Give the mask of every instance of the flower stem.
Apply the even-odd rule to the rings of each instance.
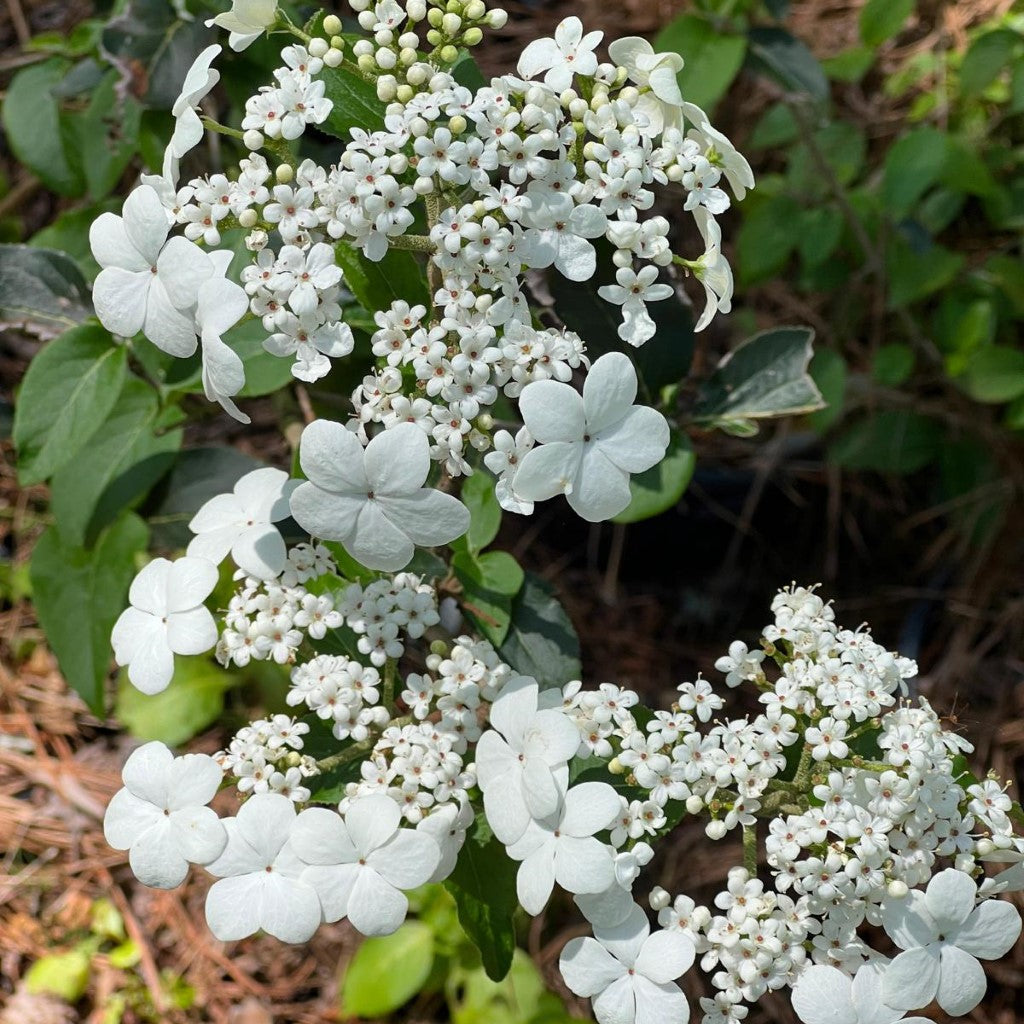
[[[756,825],[747,826],[743,825],[743,852],[744,866],[751,876],[756,875],[758,861],[757,832]]]

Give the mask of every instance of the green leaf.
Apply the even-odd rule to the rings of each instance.
[[[429,926],[420,921],[407,921],[394,934],[366,939],[359,947],[347,966],[341,986],[340,998],[342,1015],[366,1018],[379,1018],[393,1013],[416,995],[427,981],[434,959],[434,935]]]
[[[679,84],[684,99],[710,112],[726,91],[739,71],[745,57],[747,42],[743,36],[722,33],[705,18],[697,15],[683,14],[669,22],[659,33],[653,43],[656,52],[676,52],[684,58],[684,66],[678,75]]]
[[[943,440],[942,428],[936,421],[908,410],[882,410],[847,428],[834,440],[829,449],[830,458],[839,465],[849,469],[870,470],[898,475],[917,471],[933,461],[940,451]]]
[[[594,242],[598,253],[597,272],[587,282],[572,282],[556,272],[548,275],[548,283],[555,305],[555,311],[562,322],[586,341],[589,357],[595,359],[609,351],[626,353],[634,363],[640,380],[642,401],[652,405],[662,388],[679,382],[686,376],[692,361],[694,342],[692,309],[675,296],[649,304],[648,311],[658,328],[655,336],[638,350],[620,339],[617,332],[622,321],[621,308],[598,296],[598,288],[616,282],[611,246],[603,238]]]
[[[721,420],[742,421],[808,413],[823,407],[823,399],[807,369],[813,354],[812,341],[815,332],[809,327],[781,327],[762,332],[747,340],[725,358],[701,389],[693,413],[693,421],[712,425]]]
[[[969,396],[979,402],[996,404],[1011,401],[1024,394],[1024,351],[1006,346],[991,345],[980,348],[970,355],[963,375],[957,381]]]
[[[411,305],[419,304],[430,305],[425,272],[411,252],[393,249],[379,262],[372,261],[346,242],[342,241],[334,245],[337,264],[343,271],[345,284],[365,310],[371,314],[386,309],[396,300],[403,299]]]
[[[34,962],[26,973],[24,981],[26,991],[32,995],[48,995],[56,997],[70,1004],[78,1002],[88,989],[91,960],[87,947],[83,944],[67,952],[47,955]]]
[[[75,326],[91,314],[92,308],[88,286],[77,264],[65,252],[4,243],[0,248],[0,318],[7,323],[23,323],[61,330]]]
[[[59,105],[53,90],[63,79],[70,65],[61,58],[53,58],[21,70],[14,76],[6,92],[2,110],[2,121],[7,140],[16,157],[51,190],[65,196],[81,195],[85,184],[69,161],[61,131]]]
[[[483,965],[488,977],[499,982],[507,975],[511,966],[516,943],[513,917],[518,905],[516,884],[517,866],[508,856],[503,845],[494,837],[481,811],[470,830],[454,870],[443,884],[455,901],[459,922],[469,938],[480,952]]]
[[[325,66],[317,78],[325,85],[325,97],[333,101],[333,107],[327,119],[319,128],[339,138],[346,138],[354,126],[372,131],[383,127],[386,105],[377,98],[376,88],[348,67],[332,68]]]
[[[808,419],[812,429],[819,434],[825,433],[842,414],[847,380],[847,370],[845,361],[839,353],[832,350],[819,348],[815,353],[809,367],[809,371],[822,396],[824,407],[809,414]]]
[[[511,622],[512,600],[523,586],[524,574],[522,569],[510,554],[500,551],[491,552],[477,556],[468,551],[455,553],[451,564],[463,588],[461,607],[474,624],[496,648],[505,641]]]
[[[802,238],[800,227],[803,210],[798,203],[786,194],[774,197],[754,199],[744,213],[737,239],[737,272],[740,283],[750,285],[774,276],[783,269]]]
[[[460,963],[449,971],[445,986],[452,1024],[579,1024],[578,1018],[570,1017],[562,1001],[546,989],[538,968],[524,950],[516,948],[508,975],[500,982],[492,981],[480,967],[467,971]]]
[[[835,250],[841,239],[845,221],[839,210],[829,206],[807,208],[800,217],[801,231],[797,246],[801,258],[806,268],[815,268],[824,263]]]
[[[112,197],[97,203],[63,212],[29,239],[27,244],[41,250],[59,250],[52,255],[57,257],[59,263],[64,254],[71,257],[76,265],[71,271],[82,273],[91,281],[101,270],[92,255],[89,240],[89,230],[92,223],[104,212],[120,213],[123,199]],[[84,319],[91,306],[88,295],[88,290],[83,279],[75,301],[81,305],[81,315],[75,319]],[[62,273],[55,280],[68,284],[68,278],[66,273]]]
[[[1018,33],[1009,29],[1001,28],[983,34],[974,39],[966,53],[960,68],[960,89],[965,96],[975,96],[981,94],[1006,69],[1010,66],[1015,53],[1021,46],[1024,41]]]
[[[861,10],[859,20],[859,30],[862,41],[868,46],[878,46],[896,36],[915,7],[915,0],[869,0]]]
[[[502,511],[495,496],[495,480],[489,473],[479,470],[473,475],[466,478],[459,496],[471,513],[471,525],[464,539],[469,551],[475,554],[487,547],[496,537],[501,523]]]
[[[877,55],[872,47],[854,47],[822,60],[822,65],[828,77],[834,81],[847,82],[859,82],[874,65]]]
[[[885,387],[897,387],[907,380],[913,371],[915,363],[914,351],[908,345],[901,343],[893,343],[880,346],[875,354],[872,366],[872,377]]]
[[[753,67],[778,81],[788,91],[807,94],[817,101],[827,100],[829,93],[829,85],[823,69],[806,45],[783,28],[759,26],[748,30],[749,56]]]
[[[111,414],[89,439],[75,460],[56,472],[51,483],[51,507],[62,536],[67,542],[82,545],[91,544],[97,533],[117,516],[122,509],[134,507],[170,469],[181,446],[184,431],[177,427],[184,415],[174,406],[162,412],[157,396],[151,387],[131,376],[126,383]]]
[[[141,519],[129,512],[100,536],[94,548],[89,550],[64,543],[55,527],[49,527],[40,537],[33,551],[30,570],[34,601],[41,626],[69,684],[98,715],[104,714],[104,685],[111,664],[110,633],[123,608],[129,584],[134,575],[134,556],[146,547],[148,531]]]
[[[674,507],[686,491],[696,466],[696,457],[689,438],[673,429],[666,455],[662,462],[643,473],[630,477],[631,501],[627,509],[614,518],[614,522],[626,524],[652,518]]]
[[[557,598],[553,586],[532,573],[526,573],[523,585],[513,602],[511,625],[506,639],[498,651],[502,659],[520,673],[535,678],[542,688],[562,687],[566,682],[581,678],[580,646],[578,637],[565,610]]]
[[[899,138],[886,154],[881,193],[883,202],[895,217],[905,216],[919,199],[940,179],[947,162],[949,151],[948,135],[930,126],[922,126]]]
[[[19,478],[23,486],[38,483],[72,460],[115,405],[125,380],[127,355],[123,346],[115,346],[110,335],[100,326],[84,325],[72,329],[46,345],[31,362],[18,395],[13,436],[18,453]]]
[[[966,258],[963,253],[951,251],[939,245],[929,244],[920,247],[914,246],[898,235],[887,248],[886,264],[889,287],[887,306],[891,309],[902,307],[933,294],[951,282],[963,266]]]
[[[186,657],[176,656],[172,680],[167,689],[155,695],[145,695],[131,685],[125,672],[120,673],[115,714],[133,736],[144,741],[158,740],[172,747],[184,743],[215,722],[223,710],[225,691],[239,681],[206,656]]]

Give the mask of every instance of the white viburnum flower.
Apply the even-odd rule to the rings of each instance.
[[[180,299],[188,293],[191,281],[197,290],[203,279],[190,273],[196,254],[209,259],[195,244],[181,237],[167,239],[170,227],[164,208],[155,190],[146,184],[133,190],[126,199],[120,216],[103,212],[90,227],[90,242],[92,253],[102,269],[94,284],[93,297],[96,314],[103,326],[115,334],[129,338],[142,331],[153,344],[171,355],[185,357],[192,355],[197,345],[193,319],[188,310],[189,302]]]
[[[241,391],[245,383],[244,365],[239,355],[223,341],[222,335],[235,326],[249,308],[249,301],[244,289],[234,282],[220,276],[204,281],[198,290],[195,322],[200,334],[202,351],[202,378],[206,399],[219,403],[226,412],[241,423],[251,423],[250,417],[240,411],[231,398]]]
[[[792,1007],[803,1024],[913,1024],[931,1024],[926,1018],[916,1016],[909,1018],[904,1017],[905,1011],[888,1006],[882,999],[882,980],[885,969],[885,963],[871,962],[860,967],[854,978],[833,966],[813,965],[805,969],[792,989]]]
[[[151,695],[165,690],[173,675],[174,655],[197,655],[209,650],[216,644],[218,635],[212,613],[202,604],[216,586],[218,575],[216,566],[205,558],[183,557],[174,562],[161,558],[154,559],[137,574],[129,590],[130,607],[124,610],[113,627],[111,639],[117,664],[128,669],[129,682],[142,692]]]
[[[611,848],[594,837],[596,833],[607,828],[618,815],[621,801],[615,790],[604,782],[588,782],[569,788],[557,812],[548,818],[530,821],[524,834],[506,849],[512,860],[521,861],[517,876],[517,891],[520,903],[530,914],[539,914],[547,902],[556,883],[572,894],[604,892],[615,879]]]
[[[684,116],[694,127],[689,134],[696,132],[702,142],[710,146],[705,156],[715,166],[721,168],[737,200],[743,200],[748,189],[753,189],[755,185],[753,173],[748,161],[739,153],[728,138],[712,126],[707,115],[700,107],[685,101],[682,108]]]
[[[224,826],[213,810],[206,806],[216,793],[223,778],[223,771],[211,757],[201,754],[188,754],[176,758],[164,744],[154,741],[137,748],[129,757],[122,770],[123,788],[116,793],[107,808],[103,824],[106,841],[115,849],[129,851],[129,863],[136,877],[145,885],[165,889],[176,888],[186,877],[189,863],[208,864],[221,855],[228,839]]]
[[[635,109],[649,118],[651,131],[656,134],[662,132],[666,126],[678,126],[681,117],[683,101],[680,91],[677,77],[684,64],[683,58],[677,53],[656,53],[650,42],[640,37],[625,37],[616,40],[609,45],[609,57],[617,65],[626,68],[630,80],[643,89],[648,87],[650,92],[642,92]]]
[[[239,53],[249,47],[258,37],[275,24],[277,17],[277,0],[232,0],[232,7],[230,11],[219,14],[206,22],[207,28],[215,24],[229,32],[229,47]]]
[[[577,995],[591,998],[594,1016],[599,1024],[675,1024],[689,1019],[689,1008],[684,994],[674,982],[693,964],[695,949],[693,942],[680,931],[658,931],[652,934],[643,909],[637,906],[620,925],[608,929],[595,928],[594,937],[573,938],[565,947],[560,957],[559,966],[567,986]]]
[[[598,61],[594,51],[603,38],[603,31],[590,32],[584,35],[582,23],[578,17],[572,16],[561,21],[555,31],[554,38],[544,38],[531,42],[521,54],[518,64],[519,74],[524,78],[531,79],[546,71],[543,82],[559,93],[563,92],[571,86],[574,74],[591,77],[597,71]]]
[[[563,493],[579,516],[591,522],[607,520],[622,512],[630,503],[629,475],[650,469],[664,458],[670,436],[668,423],[657,410],[633,404],[637,391],[637,376],[631,361],[622,353],[607,353],[594,362],[585,380],[582,396],[571,386],[551,380],[534,381],[527,385],[519,399],[522,418],[531,435],[541,444],[523,455],[513,482],[516,495],[528,501],[542,501]]]
[[[294,855],[289,840],[297,820],[294,804],[288,797],[275,793],[258,793],[249,797],[236,816],[225,821],[228,839],[224,852],[206,869],[219,879],[208,891],[205,907],[207,922],[214,935],[223,942],[241,939],[262,930],[284,942],[299,943],[307,941],[322,922],[321,906],[315,889],[300,877],[305,865]]]
[[[195,535],[187,549],[188,554],[219,564],[229,554],[239,568],[257,579],[269,579],[278,576],[284,570],[287,554],[284,540],[274,524],[290,516],[289,499],[298,482],[290,480],[286,472],[270,467],[255,470],[241,477],[234,486],[232,493],[216,495],[200,508],[189,524],[189,528]]]
[[[368,568],[392,571],[403,569],[413,557],[416,545],[431,547],[449,543],[466,532],[470,519],[469,511],[458,498],[424,486],[430,469],[429,444],[426,433],[413,423],[403,423],[374,437],[364,450],[356,435],[337,422],[318,419],[304,429],[300,443],[300,462],[307,479],[291,496],[291,511],[298,524],[316,538],[339,541],[352,556]]]
[[[175,127],[164,157],[163,176],[171,182],[177,182],[179,161],[202,140],[205,131],[196,107],[212,90],[220,80],[220,73],[212,67],[213,62],[222,51],[220,44],[213,44],[205,49],[198,55],[187,73],[180,93],[172,107],[172,114],[175,119]]]
[[[327,808],[310,808],[301,813],[292,832],[292,846],[305,865],[301,878],[316,890],[328,924],[346,918],[364,936],[392,934],[405,920],[409,904],[404,892],[425,884],[438,866],[442,851],[427,832],[401,827],[401,812],[396,802],[384,794],[373,794],[353,800],[344,817]]]
[[[433,883],[440,882],[449,877],[456,867],[458,855],[464,845],[467,831],[474,819],[474,810],[468,798],[462,793],[458,802],[451,801],[431,809],[431,813],[417,824],[417,830],[423,832],[432,838],[440,849],[440,859],[433,873],[427,881]]]
[[[619,337],[634,347],[640,347],[656,334],[656,326],[646,309],[646,302],[664,300],[674,294],[671,285],[657,283],[658,269],[657,265],[646,265],[636,272],[629,267],[621,267],[616,272],[616,284],[602,286],[597,290],[600,297],[613,304],[622,306],[623,320],[617,331]]]
[[[712,320],[716,312],[730,313],[734,284],[731,267],[721,250],[721,229],[711,213],[703,206],[696,206],[692,212],[705,244],[705,252],[696,260],[691,268],[694,274],[705,290],[705,307],[694,329],[695,333],[704,330]]]
[[[1012,946],[1021,933],[1021,916],[1009,902],[990,900],[975,906],[977,884],[964,872],[951,868],[932,876],[925,892],[913,889],[904,900],[887,900],[882,907],[882,924],[890,938],[903,950],[886,970],[883,985],[884,1000],[890,1005],[908,1010],[924,1007],[934,999],[951,1016],[965,1015],[981,1002],[986,990],[985,974],[978,959],[994,960],[1003,956]]]
[[[530,677],[518,676],[508,682],[490,709],[490,729],[481,736],[476,748],[477,783],[483,793],[485,815],[495,835],[506,845],[517,841],[524,835],[531,820],[548,818],[558,812],[561,799],[568,786],[568,762],[580,745],[579,729],[562,711],[553,708],[538,710],[539,690],[537,682]]]

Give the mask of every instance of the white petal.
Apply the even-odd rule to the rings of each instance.
[[[388,796],[374,794],[355,800],[346,812],[345,820],[351,840],[363,858],[393,838],[400,825],[401,813],[396,803]]]
[[[372,498],[361,503],[354,525],[348,537],[341,538],[346,550],[362,564],[370,568],[391,572],[404,568],[415,554],[415,546],[407,534],[386,515],[383,504]],[[383,499],[393,501],[397,499]]]
[[[947,1013],[954,1017],[963,1016],[975,1008],[984,998],[986,990],[986,980],[984,971],[977,959],[955,946],[943,945],[940,960],[940,974],[936,996],[937,1002]],[[911,1008],[918,1008],[916,1004]]]
[[[651,934],[644,943],[635,964],[636,971],[659,985],[674,981],[681,976],[692,966],[695,956],[695,945],[689,937],[680,932],[660,930]]]
[[[217,494],[202,505],[189,523],[189,529],[196,534],[212,532],[224,528],[235,531],[246,520],[245,511],[238,497],[233,493]],[[208,559],[216,564],[223,559]],[[231,548],[229,544],[225,552]]]
[[[244,289],[232,281],[225,278],[216,277],[200,282],[197,294],[197,320],[204,332],[209,332],[218,337],[235,325],[247,311],[249,306],[248,297]]]
[[[596,250],[585,238],[564,234],[561,239],[555,264],[556,268],[569,280],[576,282],[588,281],[594,274],[596,267]]]
[[[297,482],[289,480],[287,472],[266,466],[246,474],[237,481],[234,487],[234,494],[247,516],[257,522],[276,522],[289,516],[288,497]]]
[[[385,495],[377,498],[376,503],[389,520],[394,524],[417,545],[431,547],[449,543],[466,532],[470,524],[470,513],[466,506],[456,497],[430,488],[423,488],[411,494],[397,495]]]
[[[569,989],[581,997],[592,997],[605,989],[618,979],[624,977],[627,970],[598,941],[590,937],[572,939],[564,948],[559,960],[559,969]]]
[[[142,800],[146,800],[163,810],[168,804],[170,795],[168,784],[172,776],[171,770],[174,762],[174,756],[164,744],[158,741],[151,741],[139,747],[130,755],[122,769],[122,778],[128,791]]]
[[[300,461],[303,471],[310,481],[326,490],[339,493],[355,493],[366,494],[370,489],[364,469],[364,457],[363,448],[356,435],[337,422],[325,420],[317,420],[305,427],[300,440]]]
[[[156,618],[129,608],[122,613],[115,625],[111,638],[116,660],[120,665],[127,665],[129,681],[141,692],[151,695],[164,691],[170,682],[174,671],[173,653],[168,645],[166,627]]]
[[[573,836],[589,836],[608,827],[619,813],[621,803],[619,795],[610,785],[600,782],[588,782],[571,787],[565,797],[565,809],[559,829],[563,834]]]
[[[883,994],[886,1004],[897,1008],[909,1010],[926,1006],[935,996],[939,982],[939,949],[936,944],[925,947],[917,947],[898,955],[887,968],[883,981]]]
[[[129,602],[133,607],[156,616],[162,616],[167,612],[166,590],[172,562],[164,558],[156,558],[151,561],[134,577],[129,590]]]
[[[970,915],[974,908],[977,886],[973,879],[966,873],[951,868],[942,871],[933,876],[928,885],[925,895],[925,905],[940,932],[945,933],[952,931],[964,923]]]
[[[430,469],[429,446],[427,435],[414,423],[402,423],[393,428],[375,436],[369,443],[365,451],[364,466],[369,485],[375,494],[392,496],[409,494],[423,487]]]
[[[156,191],[148,185],[141,185],[132,191],[127,198],[122,209],[125,233],[132,246],[150,268],[157,264],[158,258],[170,228],[165,210]]]
[[[245,529],[238,534],[231,550],[232,557],[238,567],[250,575],[262,579],[268,579],[278,576],[284,568],[287,555],[285,543],[277,528],[269,524],[259,524]]]
[[[408,908],[408,902],[404,894],[388,883],[372,868],[365,866],[360,869],[359,874],[349,896],[348,907],[348,920],[362,935],[371,936],[390,934],[397,930],[404,921]]]
[[[614,865],[611,848],[592,837],[581,838],[563,835],[556,841],[555,862],[555,877],[559,885],[569,893],[601,892],[607,889],[615,880]]]
[[[596,928],[612,928],[621,923],[629,916],[635,904],[630,893],[616,882],[600,893],[586,894],[577,894],[575,901],[586,919]]]
[[[158,348],[171,355],[183,358],[191,356],[195,351],[198,345],[196,329],[192,317],[181,312],[172,303],[161,280],[158,276],[152,279],[148,292],[145,319],[142,329],[149,340]]]
[[[523,767],[521,786],[524,801],[532,817],[539,820],[553,816],[558,812],[563,792],[557,783],[548,764],[541,757],[526,757]]]
[[[567,495],[570,506],[583,518],[590,522],[601,522],[612,518],[627,508],[631,500],[628,474],[613,463],[602,451],[596,442],[583,446],[583,457],[572,489]]]
[[[238,394],[245,385],[244,365],[240,356],[217,335],[205,329],[201,335],[204,391],[208,400],[215,401]]]
[[[598,1024],[635,1024],[637,1011],[633,980],[629,975],[619,979],[598,995],[594,997],[592,1005],[594,1016]]]
[[[223,824],[217,815],[211,808],[203,806],[192,806],[171,812],[169,819],[179,852],[190,862],[202,865],[213,862],[223,853],[227,842],[227,834]]]
[[[268,857],[253,848],[240,831],[237,818],[227,818],[222,820],[227,836],[227,842],[220,856],[205,866],[207,871],[216,877],[236,877],[262,873],[273,861],[273,857]]]
[[[165,244],[157,262],[157,275],[164,287],[171,302],[177,310],[186,311],[197,305],[200,287],[217,288],[217,279],[211,280],[214,276],[214,265],[206,252],[193,242],[181,236],[174,236]]]
[[[312,536],[328,540],[335,540],[346,544],[354,532],[360,513],[368,503],[367,499],[325,490],[308,481],[300,484],[292,494],[290,504],[292,514],[298,524]]]
[[[575,442],[581,440],[585,432],[584,400],[576,390],[568,385],[551,380],[532,381],[523,390],[519,400],[520,411],[524,424],[537,442],[542,443],[557,441]]]
[[[636,1008],[635,1024],[668,1024],[688,1019],[689,1011],[687,1002],[683,993],[677,985],[670,983],[656,983],[638,975],[632,979]]]
[[[513,482],[513,490],[518,497],[531,501],[543,501],[571,490],[578,474],[586,445],[580,443],[555,442],[541,445],[532,449],[523,457]]]
[[[103,268],[114,267],[137,273],[142,272],[150,273],[151,266],[129,241],[123,219],[109,212],[100,215],[91,225],[89,235],[91,251],[98,264]]]
[[[260,925],[263,930],[283,942],[294,943],[306,942],[314,933],[322,921],[321,905],[315,889],[309,884],[299,879],[285,877],[275,871],[266,874],[266,879],[260,891],[261,898]]]
[[[1006,901],[988,900],[978,906],[963,925],[951,935],[947,935],[948,941],[973,956],[981,959],[996,960],[1006,954],[1020,936],[1022,924],[1020,914],[1013,905]]]
[[[600,432],[595,441],[596,446],[619,468],[629,473],[640,473],[655,466],[664,458],[670,439],[669,426],[664,416],[655,409],[642,406],[634,406],[620,422]]]
[[[638,385],[636,373],[631,360],[624,353],[610,352],[602,356],[593,363],[584,381],[583,400],[587,430],[594,434],[621,421],[631,409],[636,397]]]
[[[537,730],[542,737],[543,743],[539,753],[552,768],[562,765],[572,757],[578,748],[579,742],[579,730],[573,721],[559,709],[548,708],[539,711],[532,721],[532,729]]]
[[[104,836],[108,845],[115,849],[126,850],[136,841],[141,834],[155,824],[163,815],[162,811],[152,803],[133,794],[125,787],[116,792],[105,810],[103,824]]]
[[[167,611],[172,613],[189,610],[200,606],[213,590],[217,583],[218,576],[217,567],[205,559],[186,557],[174,561],[167,572]]]
[[[218,566],[229,553],[238,536],[238,525],[231,525],[209,530],[193,537],[186,550],[187,556],[203,558]]]
[[[595,928],[594,933],[598,940],[626,967],[633,967],[650,932],[650,927],[647,916],[642,907],[635,904],[630,913],[622,922],[611,928]]]
[[[515,842],[524,834],[531,820],[530,814],[517,783],[514,789],[509,783],[514,776],[510,773],[501,777],[501,782],[495,781],[484,793],[484,809],[486,818],[494,834],[502,843],[507,845]]]
[[[129,863],[135,876],[146,886],[164,889],[175,889],[185,878],[188,872],[188,862],[179,850],[172,834],[170,819],[161,815],[160,819],[136,839],[129,850]]]
[[[484,732],[477,744],[475,754],[478,781],[482,791],[486,791],[492,782],[497,783],[499,778],[515,769],[516,755],[496,731],[489,730]],[[492,723],[494,710],[497,706],[497,702],[492,708]]]
[[[399,829],[391,839],[367,857],[367,863],[381,874],[385,880],[397,888],[408,890],[425,884],[433,873],[440,859],[441,853],[439,846],[429,835],[410,829]]]
[[[884,961],[872,961],[860,967],[854,977],[851,990],[852,1004],[854,1011],[853,1024],[894,1024],[902,1019],[904,1011],[893,1008],[884,1003],[883,994],[883,979],[888,963]]]
[[[925,901],[925,894],[917,890],[911,890],[904,899],[887,901],[882,905],[882,923],[887,935],[903,950],[926,945],[936,940],[939,933],[928,911]]]
[[[295,806],[289,798],[277,793],[258,793],[250,797],[241,807],[235,820],[239,834],[258,855],[266,866],[272,863],[288,840],[296,815]]]
[[[204,653],[216,645],[218,637],[217,626],[210,611],[204,607],[181,612],[170,613],[167,617],[166,632],[166,642],[172,652],[181,655],[196,655]]]
[[[167,806],[171,811],[190,806],[201,806],[210,802],[216,794],[223,779],[223,771],[220,766],[213,758],[203,754],[187,754],[173,760],[167,772],[168,784],[168,793]]]
[[[549,899],[555,882],[555,861],[553,844],[547,843],[539,847],[520,864],[517,875],[517,893],[520,904],[529,913],[535,915],[541,912]]]
[[[539,688],[535,679],[527,676],[514,676],[504,686],[491,708],[489,717],[492,726],[502,734],[517,751],[522,750],[524,732],[533,721],[538,710]]]
[[[107,267],[97,276],[93,289],[93,301],[96,314],[101,323],[113,334],[129,338],[141,331],[145,322],[150,287],[154,279],[150,271],[135,272],[115,267]]]
[[[564,61],[564,56],[554,40],[549,38],[532,41],[524,50],[520,56],[517,67],[520,76],[527,79],[532,78],[560,62]]]
[[[330,924],[340,920],[347,915],[350,895],[357,880],[365,869],[356,862],[331,865],[314,865],[306,868],[302,875],[303,880],[313,886],[319,898],[325,921]]]
[[[302,861],[311,865],[332,865],[356,862],[359,856],[343,819],[337,812],[321,807],[312,807],[301,812],[294,823],[290,836],[290,844]]]
[[[635,68],[640,57],[654,53],[651,43],[644,38],[631,36],[617,39],[608,45],[609,59],[617,65],[631,69]]]
[[[205,912],[208,926],[215,937],[222,941],[238,940],[254,934],[260,928],[261,880],[258,874],[247,874],[236,877],[224,878],[214,883],[207,894]]]

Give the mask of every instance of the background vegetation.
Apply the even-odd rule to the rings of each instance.
[[[655,701],[711,665],[732,637],[753,638],[780,583],[822,581],[846,623],[870,619],[880,639],[921,661],[921,691],[979,745],[978,761],[1017,779],[1024,751],[1024,458],[1024,262],[1024,16],[1004,0],[710,0],[518,1],[507,28],[477,54],[485,73],[510,68],[524,44],[572,12],[612,36],[641,33],[686,56],[682,87],[750,157],[759,185],[723,224],[737,276],[737,308],[697,340],[677,322],[673,334],[690,426],[678,440],[669,509],[641,525],[585,526],[556,507],[502,533],[495,544],[555,585],[579,633],[585,678],[617,680]],[[173,378],[143,350],[111,356],[103,333],[88,325],[88,225],[101,210],[116,210],[140,168],[158,166],[183,72],[210,38],[200,16],[220,5],[189,1],[190,21],[168,0],[54,3],[11,0],[0,11],[3,147],[0,151],[0,433],[4,437],[0,514],[0,1022],[323,1021],[344,1015],[517,1023],[565,1020],[561,1001],[544,993],[557,952],[576,926],[569,907],[558,903],[521,935],[523,948],[509,981],[494,987],[459,941],[446,896],[424,892],[418,918],[392,939],[367,942],[353,962],[353,937],[341,926],[323,929],[307,951],[258,940],[240,943],[228,958],[195,924],[204,882],[164,895],[132,887],[95,825],[132,734],[216,750],[254,700],[274,701],[274,672],[242,678],[243,691],[224,693],[224,675],[193,666],[155,703],[109,687],[107,636],[138,552],[149,542],[168,548],[221,475],[258,460],[285,465],[310,403],[339,408],[349,380],[250,402],[254,427],[241,429],[205,405],[188,370]],[[757,413],[702,415],[698,383],[748,335],[786,325],[809,325],[817,334],[811,371],[828,408],[758,428]],[[698,895],[719,885],[728,859],[686,829],[655,864],[651,882]],[[993,967],[989,999],[972,1016],[985,1024],[1017,1024],[1024,952]],[[264,76],[273,47],[263,41],[229,64],[217,103],[236,110]],[[249,397],[275,392],[289,375],[248,341]],[[781,999],[753,1011],[750,1024],[794,1020]],[[390,963],[401,963],[405,986],[379,986]],[[553,295],[554,311],[568,321],[586,312]],[[67,692],[49,649],[87,705]],[[216,138],[202,158],[205,170],[220,161]],[[352,288],[372,304],[374,279]]]

